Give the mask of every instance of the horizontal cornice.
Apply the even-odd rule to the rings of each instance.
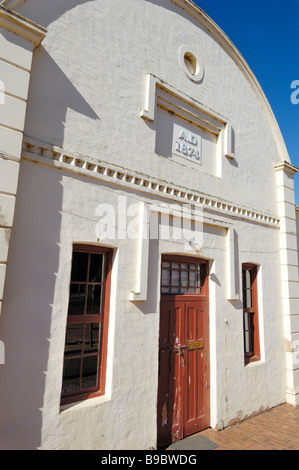
[[[299,170],[299,168],[286,161],[282,161],[284,162],[279,162],[275,164],[275,170],[278,171],[282,170],[292,175],[295,175]]]
[[[45,28],[24,17],[20,15],[16,12],[10,10],[1,4],[0,5],[0,27],[4,28],[25,39],[32,43],[36,47],[40,44],[45,37],[47,32]]]
[[[14,10],[20,7],[26,0],[3,0],[2,3],[3,5],[11,10]]]
[[[193,190],[140,173],[133,170],[126,169],[107,162],[101,161],[76,153],[68,152],[64,149],[37,141],[31,138],[25,136],[23,145],[22,158],[33,162],[69,172],[109,183],[117,186],[174,202],[182,204],[191,204],[200,206],[203,210],[211,213],[245,220],[270,227],[279,228],[279,219],[275,216],[222,199]]]

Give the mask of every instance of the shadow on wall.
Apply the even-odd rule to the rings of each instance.
[[[41,45],[36,51],[32,67],[25,128],[25,135],[38,138],[44,142],[63,147],[66,116],[68,109],[71,109],[94,120],[100,120],[99,116],[94,112],[92,108],[82,96],[44,48]]]
[[[82,4],[97,1],[95,0],[39,0],[26,0],[23,5],[16,9],[20,14],[26,16],[32,20],[46,28],[52,23],[66,12],[73,9]]]
[[[5,364],[0,366],[0,448],[7,450],[32,450],[38,448],[41,443],[42,413],[49,356],[52,309],[59,258],[62,194],[61,176],[59,172],[45,172],[43,167],[22,161],[19,178],[19,197],[16,202],[14,229],[11,237],[4,300],[0,320],[1,338],[5,345]]]

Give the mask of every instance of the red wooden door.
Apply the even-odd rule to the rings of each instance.
[[[162,271],[162,290],[160,312],[159,365],[158,410],[157,416],[158,432],[158,445],[165,445],[209,427],[209,365],[208,354],[209,350],[208,321],[207,270],[207,265],[203,262],[196,262],[184,259],[179,263],[176,257],[175,262],[169,259],[164,263],[164,282]],[[177,284],[177,276],[180,283],[184,283],[183,287],[178,286],[172,287],[173,282]],[[194,270],[197,274],[197,286],[194,286]],[[165,281],[171,285],[167,288],[164,283],[166,276],[171,278]],[[169,276],[166,272],[167,268],[171,271]],[[188,276],[191,287],[186,282]]]

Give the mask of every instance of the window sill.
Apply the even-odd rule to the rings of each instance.
[[[253,358],[249,361],[244,363],[244,366],[245,368],[249,367],[253,367],[257,365],[264,364],[264,361],[261,360],[261,358]]]
[[[84,408],[97,406],[112,401],[105,395],[100,395],[100,396],[89,398],[84,399],[80,401],[75,401],[71,403],[61,405],[60,408],[60,413],[62,413],[67,412],[70,408],[73,410],[79,410]]]

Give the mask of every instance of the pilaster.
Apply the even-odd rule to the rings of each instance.
[[[46,30],[42,27],[23,17],[0,4],[0,313],[3,296],[10,235],[13,224],[14,213],[18,182],[19,169],[25,120],[30,75],[33,52],[46,35]]]
[[[296,211],[294,193],[294,176],[299,169],[287,162],[280,162],[275,165],[277,190],[278,212],[280,220],[280,243],[281,265],[281,275],[283,306],[283,315],[284,333],[286,348],[286,401],[295,406],[299,405],[299,286],[298,263],[297,231],[296,224]]]

